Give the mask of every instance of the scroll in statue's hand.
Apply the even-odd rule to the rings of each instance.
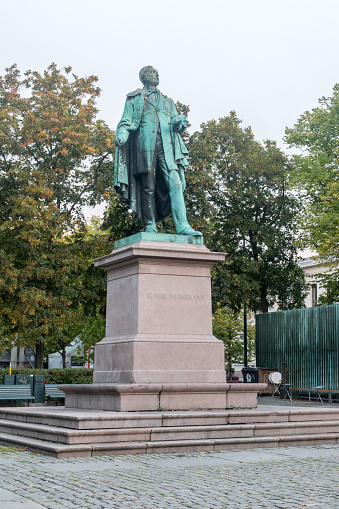
[[[175,131],[183,131],[187,128],[188,124],[188,122],[187,118],[183,115],[176,115],[172,120],[172,124]]]

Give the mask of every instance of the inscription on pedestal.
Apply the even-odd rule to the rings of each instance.
[[[203,295],[195,294],[190,294],[168,293],[164,293],[148,292],[146,295],[148,300],[167,300],[188,301],[203,301],[206,299]]]

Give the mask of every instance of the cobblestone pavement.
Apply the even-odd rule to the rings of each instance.
[[[56,459],[0,446],[0,506],[9,509],[74,508],[93,509],[106,508],[129,509],[161,509],[202,508],[219,509],[232,507],[236,509],[259,508],[339,508],[339,445],[325,445],[294,448],[266,449],[197,453],[188,453],[128,456],[111,456],[87,458]]]

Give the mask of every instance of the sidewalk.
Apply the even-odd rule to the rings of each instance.
[[[22,508],[29,509],[41,509],[45,507],[30,500],[22,497],[16,494],[4,489],[0,489],[0,507],[8,509],[24,509]]]
[[[136,455],[83,458],[56,459],[10,448],[0,447],[0,507],[11,509],[59,509],[63,508],[98,509],[180,509],[184,508],[199,509],[253,509],[272,508],[291,509],[308,507],[326,509],[339,508],[338,478],[339,474],[339,444],[271,449],[236,450],[219,452]],[[315,402],[279,400],[268,396],[259,399],[259,410],[268,406],[323,406]]]

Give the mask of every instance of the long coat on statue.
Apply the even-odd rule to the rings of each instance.
[[[173,100],[162,94],[158,91],[158,102],[156,106],[150,101],[148,96],[151,92],[144,89],[139,89],[128,94],[125,105],[123,115],[117,127],[116,136],[128,137],[127,141],[122,146],[116,147],[115,160],[114,185],[116,190],[122,197],[123,201],[129,204],[129,208],[133,210],[137,217],[142,219],[141,206],[141,174],[152,171],[154,160],[155,147],[158,130],[160,130],[166,163],[169,170],[178,170],[184,191],[185,181],[184,170],[187,165],[187,149],[180,135],[186,128],[180,121],[174,129],[172,122],[178,119],[182,120],[184,116],[179,116]],[[170,197],[166,183],[162,180],[158,180],[156,186],[155,194],[156,208],[156,221],[160,221],[169,215],[171,211]]]

